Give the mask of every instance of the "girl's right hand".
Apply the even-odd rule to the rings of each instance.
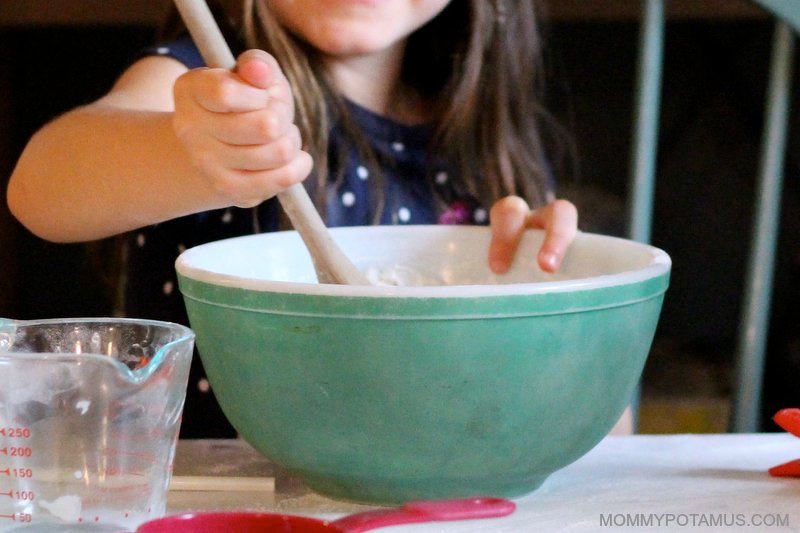
[[[308,177],[313,165],[312,157],[303,150],[299,130],[294,124],[294,103],[291,88],[274,58],[262,50],[249,50],[240,55],[234,71],[215,68],[194,69],[181,76],[174,85],[174,130],[194,167],[198,170],[218,206],[252,207]]]

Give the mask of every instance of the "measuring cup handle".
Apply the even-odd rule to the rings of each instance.
[[[484,497],[475,498],[421,501],[409,502],[398,508],[368,511],[347,516],[334,521],[333,524],[342,531],[349,533],[358,533],[382,527],[405,524],[429,522],[489,518],[506,516],[514,512],[516,505],[512,501],[502,498]]]

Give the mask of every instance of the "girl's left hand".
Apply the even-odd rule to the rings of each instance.
[[[567,200],[558,199],[539,209],[532,210],[522,198],[515,196],[508,196],[497,201],[490,210],[490,221],[492,236],[489,254],[489,265],[492,271],[499,274],[504,273],[510,268],[520,241],[526,229],[533,228],[545,230],[545,238],[537,256],[538,264],[544,271],[553,272],[559,268],[568,247],[577,233],[578,212],[575,206]]]

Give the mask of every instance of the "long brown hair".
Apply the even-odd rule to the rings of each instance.
[[[541,131],[542,124],[550,120],[541,103],[541,44],[535,0],[452,0],[439,15],[409,37],[401,77],[406,85],[415,89],[431,109],[435,131],[431,153],[455,166],[459,192],[472,195],[487,207],[504,195],[515,194],[523,197],[533,206],[543,205],[552,195]],[[342,99],[327,78],[314,49],[281,27],[271,15],[267,0],[219,0],[216,5],[218,17],[221,13],[231,30],[235,24],[241,46],[261,48],[275,56],[293,88],[296,102],[296,121],[308,150],[315,159],[315,182],[310,184],[318,205],[323,205],[326,185],[338,177],[330,175],[328,167],[328,147],[331,124],[338,124],[369,164],[377,167],[377,156],[369,150],[366,140],[349,118]],[[374,210],[376,221],[382,209]],[[383,199],[380,189],[374,198]]]

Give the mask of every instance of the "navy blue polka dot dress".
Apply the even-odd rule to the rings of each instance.
[[[427,148],[433,132],[428,125],[410,126],[396,123],[348,101],[349,110],[355,122],[364,132],[381,165],[380,176],[373,176],[354,149],[347,149],[344,138],[335,127],[331,132],[330,164],[332,176],[344,167],[343,177],[327,190],[326,221],[329,226],[370,225],[374,220],[371,180],[380,179],[384,193],[384,203],[379,224],[419,224],[454,223],[483,224],[488,222],[487,210],[472,199],[454,197],[451,187],[452,172],[446,165],[433,163]],[[207,242],[259,232],[278,230],[280,221],[280,206],[274,198],[253,209],[228,208],[182,217],[126,234],[126,259],[123,313],[128,316],[188,323],[182,299],[178,290],[174,262],[178,255],[186,249]],[[194,357],[181,429],[181,438],[224,438],[237,436],[216,401],[199,359]],[[190,39],[183,39],[145,51],[149,55],[163,55],[175,58],[191,69],[205,64]],[[343,152],[347,161],[341,161]]]

